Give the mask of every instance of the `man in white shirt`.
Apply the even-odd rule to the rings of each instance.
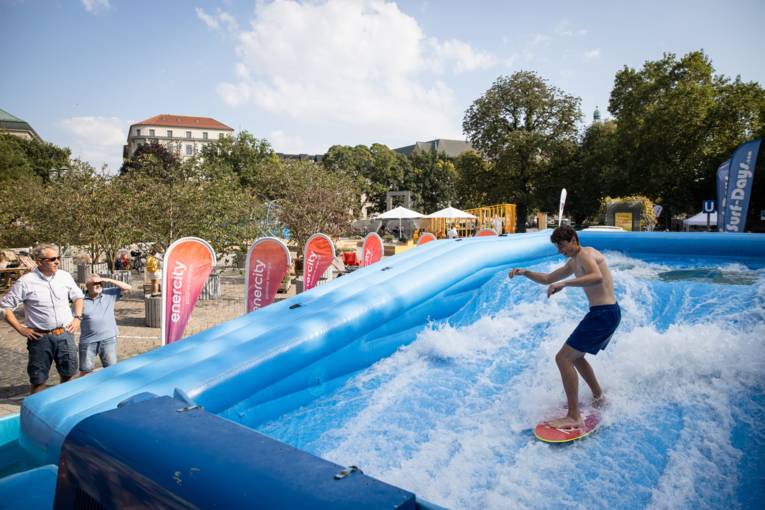
[[[38,265],[36,269],[19,278],[0,303],[5,320],[20,334],[26,338],[29,355],[27,370],[30,380],[32,394],[39,392],[45,387],[51,365],[54,361],[62,382],[66,382],[77,373],[78,365],[77,348],[73,334],[79,330],[83,309],[83,294],[70,274],[58,268],[60,259],[57,247],[48,243],[35,248],[33,255]],[[24,304],[25,324],[21,325],[14,313],[14,309]],[[74,304],[74,316],[70,304],[70,299]]]

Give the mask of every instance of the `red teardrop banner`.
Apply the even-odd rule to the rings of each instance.
[[[246,311],[249,312],[267,306],[273,302],[282,280],[289,270],[291,265],[291,260],[288,248],[284,242],[274,237],[265,237],[257,240],[253,243],[248,251],[245,267],[245,295]]]
[[[420,236],[418,240],[417,245],[418,246],[425,244],[429,242],[434,241],[437,239],[435,235],[429,232],[423,232]]]
[[[383,240],[377,233],[371,232],[365,238],[362,250],[362,259],[361,266],[364,267],[379,261],[383,255]]]
[[[314,287],[335,258],[335,248],[330,238],[324,234],[318,233],[310,237],[305,246],[303,263],[304,271],[304,292]]]
[[[204,286],[215,264],[216,258],[213,248],[204,240],[194,237],[186,237],[177,240],[167,249],[164,259],[164,265],[162,273],[162,292],[161,340],[163,345],[174,342],[182,338],[187,323]]]

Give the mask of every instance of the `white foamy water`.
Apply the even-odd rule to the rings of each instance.
[[[359,465],[369,475],[406,489],[432,502],[453,508],[718,508],[747,507],[763,493],[765,438],[761,422],[765,408],[765,271],[727,262],[662,260],[649,262],[607,252],[624,318],[606,351],[589,358],[609,401],[601,428],[589,438],[564,446],[549,445],[535,440],[530,430],[538,421],[562,413],[563,391],[553,357],[587,310],[582,290],[569,288],[547,300],[544,287],[522,278],[509,281],[501,271],[461,310],[446,322],[432,325],[421,332],[416,341],[373,366],[338,391],[260,428],[263,432],[342,465]],[[687,279],[665,281],[658,277],[661,272],[713,266],[725,274],[744,274],[754,285],[730,285]],[[537,264],[536,270],[548,271],[562,262],[558,259]],[[591,396],[584,382],[580,382],[580,400],[587,402]]]

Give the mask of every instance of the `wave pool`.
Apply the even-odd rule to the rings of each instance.
[[[609,401],[600,429],[590,437],[565,446],[539,443],[530,432],[536,422],[560,413],[565,399],[553,357],[588,308],[582,290],[569,288],[547,300],[544,287],[521,277],[509,281],[505,267],[497,271],[456,313],[443,320],[431,322],[413,342],[357,374],[338,389],[265,424],[245,417],[239,421],[275,438],[339,464],[360,466],[366,473],[450,508],[757,508],[765,495],[765,298],[765,264],[761,261],[732,262],[731,258],[627,255],[617,251],[605,251],[623,314],[622,322],[607,350],[589,357]],[[548,272],[564,262],[559,256],[535,260],[524,267]],[[580,400],[590,400],[588,387],[580,382]]]

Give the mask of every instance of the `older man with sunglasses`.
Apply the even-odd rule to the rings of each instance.
[[[62,382],[66,382],[77,373],[78,365],[77,346],[73,335],[79,330],[83,311],[83,293],[68,272],[58,269],[60,259],[57,246],[49,244],[43,244],[34,248],[33,255],[38,265],[36,269],[19,278],[0,303],[5,320],[20,334],[26,338],[29,355],[27,370],[30,380],[32,395],[45,389],[51,365],[54,361]],[[25,324],[21,325],[14,313],[14,309],[24,304]],[[74,315],[71,307],[70,302],[74,303]]]
[[[86,375],[94,370],[96,357],[100,358],[103,367],[105,368],[117,362],[117,327],[114,310],[116,301],[121,297],[123,291],[129,291],[133,288],[127,283],[93,274],[86,280],[86,296],[84,302],[83,321],[79,349],[80,376]],[[104,283],[112,284],[112,287],[104,289]]]

